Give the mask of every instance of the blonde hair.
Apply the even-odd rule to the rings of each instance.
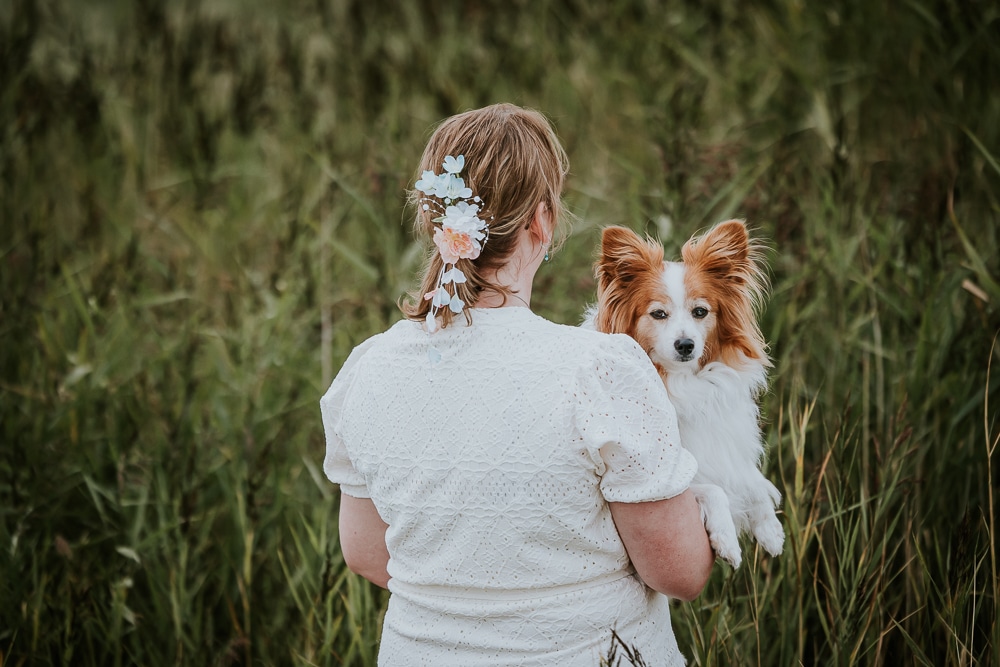
[[[477,260],[460,259],[456,265],[466,276],[467,282],[451,286],[466,304],[474,305],[484,290],[496,291],[505,299],[512,293],[508,286],[489,283],[483,276],[484,271],[500,269],[514,250],[518,236],[532,222],[538,203],[543,203],[549,211],[554,228],[562,239],[561,223],[566,217],[561,197],[569,165],[567,156],[548,120],[539,112],[508,104],[496,104],[448,118],[435,130],[424,151],[417,174],[427,170],[440,173],[445,156],[465,156],[465,169],[461,175],[467,187],[480,197],[486,210],[480,217],[489,220],[489,236]],[[411,319],[423,319],[431,309],[431,303],[423,296],[436,288],[443,261],[436,248],[432,246],[418,291],[409,293],[410,300],[399,304],[404,315]],[[422,194],[412,189],[409,194],[410,203],[417,208],[413,230],[418,237],[432,238],[435,227],[432,220],[437,214],[423,210],[417,203]],[[447,307],[439,311],[442,327],[450,324],[453,314]],[[466,308],[466,319],[471,323],[471,316]]]

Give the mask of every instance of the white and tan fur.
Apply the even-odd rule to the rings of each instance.
[[[764,451],[759,424],[758,398],[766,388],[769,361],[756,316],[767,287],[757,245],[751,239],[743,222],[731,219],[684,244],[681,262],[664,262],[662,246],[623,227],[610,227],[603,230],[601,254],[596,266],[599,302],[587,318],[599,331],[632,335],[649,355],[664,382],[677,413],[682,444],[697,460],[699,469],[691,487],[699,503],[709,537],[716,554],[736,568],[742,563],[738,535],[748,531],[772,556],[781,553],[785,536],[775,511],[781,500],[780,492],[760,471]]]

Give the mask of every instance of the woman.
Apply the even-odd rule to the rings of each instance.
[[[598,665],[611,645],[612,629],[652,666],[684,664],[671,629],[667,597],[694,599],[706,583],[714,558],[695,502],[687,487],[697,464],[679,445],[674,412],[650,360],[631,338],[553,324],[530,312],[532,278],[548,254],[562,213],[561,192],[569,164],[549,123],[538,113],[503,103],[451,117],[436,130],[425,149],[413,197],[417,209],[416,230],[435,242],[421,288],[403,309],[407,318],[355,348],[321,402],[327,445],[325,472],[342,490],[340,517],[341,544],[348,568],[391,591],[379,653],[379,665]]]

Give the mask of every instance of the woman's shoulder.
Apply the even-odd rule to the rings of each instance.
[[[633,338],[624,334],[610,334],[597,331],[586,320],[580,325],[560,324],[547,319],[525,308],[474,311],[471,329],[463,322],[433,334],[425,332],[419,322],[403,319],[398,321],[383,332],[373,335],[356,346],[345,361],[338,375],[347,375],[371,359],[426,344],[448,345],[467,335],[472,335],[485,345],[499,345],[507,350],[507,354],[521,354],[544,359],[547,366],[598,367],[609,362],[651,364],[647,355]]]
[[[354,375],[358,366],[363,364],[363,360],[369,356],[371,352],[387,345],[391,345],[393,341],[405,336],[416,326],[413,322],[406,320],[400,320],[383,332],[375,333],[356,345],[351,351],[340,368],[334,380],[334,385],[344,381]]]
[[[396,325],[383,332],[376,333],[356,345],[349,354],[341,369],[341,373],[349,370],[358,364],[365,355],[373,348],[386,339],[387,335],[391,334]]]
[[[538,318],[545,333],[546,347],[555,349],[565,358],[577,364],[591,365],[595,362],[600,363],[605,360],[621,360],[645,364],[651,364],[647,355],[633,338],[625,334],[610,334],[597,331],[586,319],[579,325],[571,325],[554,323],[542,318]]]

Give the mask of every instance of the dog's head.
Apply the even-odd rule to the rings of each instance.
[[[766,289],[766,279],[759,262],[759,248],[751,241],[743,221],[731,220],[717,225],[701,236],[690,239],[682,249],[683,262],[664,262],[662,246],[651,239],[643,239],[624,227],[609,227],[603,231],[600,257],[595,267],[598,286],[598,310],[594,325],[598,330],[610,333],[624,333],[634,337],[663,372],[696,371],[709,361],[718,360],[738,368],[748,359],[767,364],[764,342],[757,323],[756,313]]]

